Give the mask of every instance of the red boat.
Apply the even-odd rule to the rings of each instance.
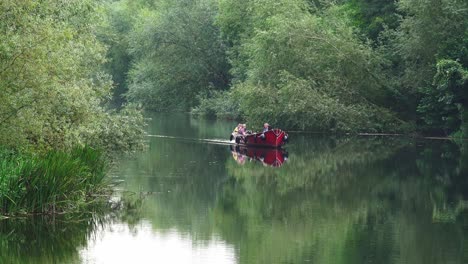
[[[231,152],[236,162],[242,165],[247,161],[257,161],[261,162],[264,166],[277,167],[282,166],[284,162],[288,159],[288,153],[284,149],[258,148],[242,146],[234,146],[230,145]]]
[[[246,135],[232,134],[231,136],[231,140],[235,140],[236,144],[249,146],[266,147],[272,147],[277,148],[283,146],[288,140],[288,134],[280,129],[272,129],[262,133],[247,133]]]

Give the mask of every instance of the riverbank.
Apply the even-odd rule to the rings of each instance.
[[[3,148],[0,149],[0,216],[7,217],[22,215],[57,214],[82,211],[109,196],[111,192],[110,187],[106,183],[107,161],[105,156],[101,151],[88,147],[76,147],[69,151],[50,151],[45,154],[30,154]]]

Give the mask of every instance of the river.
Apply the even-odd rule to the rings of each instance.
[[[21,219],[0,221],[0,263],[283,263],[360,264],[364,263],[397,264],[468,263],[468,153],[452,141],[383,136],[335,136],[312,134],[290,133],[290,141],[282,151],[235,149],[226,142],[236,122],[196,119],[184,114],[153,114],[148,129],[148,150],[120,160],[109,174],[120,193],[135,197],[135,208],[117,216],[107,216],[102,219],[91,216],[83,221],[47,219]]]

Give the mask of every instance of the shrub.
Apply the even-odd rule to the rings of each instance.
[[[106,163],[103,153],[90,147],[76,147],[69,152],[51,151],[44,155],[35,155],[15,152],[4,149],[0,151],[0,214],[6,215],[69,212],[78,210],[98,200],[96,194],[103,193],[108,187],[104,184],[106,172]]]
[[[240,109],[245,115],[251,126],[261,126],[262,122],[267,122],[275,126],[292,129],[319,131],[350,132],[392,132],[406,130],[406,123],[400,120],[393,114],[387,110],[369,103],[347,103],[322,91],[310,81],[295,77],[283,71],[281,83],[275,87],[263,85],[254,85],[250,83],[245,83],[237,86],[234,91],[234,95],[240,103]]]
[[[239,103],[235,97],[234,98],[231,92],[221,91],[213,91],[211,97],[206,96],[208,95],[199,96],[199,100],[200,102],[198,106],[192,109],[192,114],[197,115],[209,117],[214,117],[232,119],[237,119],[241,116]]]

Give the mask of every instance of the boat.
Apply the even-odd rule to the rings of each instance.
[[[256,161],[261,163],[265,166],[272,167],[281,167],[288,159],[288,154],[285,149],[279,148],[260,148],[243,146],[237,145],[235,146],[231,145],[230,147],[232,155],[235,161],[239,164],[244,165],[246,161]]]
[[[288,134],[281,129],[275,128],[265,132],[257,133],[250,133],[248,131],[245,135],[235,134],[236,133],[231,134],[230,140],[235,142],[236,144],[241,145],[261,147],[271,147],[278,148],[282,146],[288,142],[289,138]]]

